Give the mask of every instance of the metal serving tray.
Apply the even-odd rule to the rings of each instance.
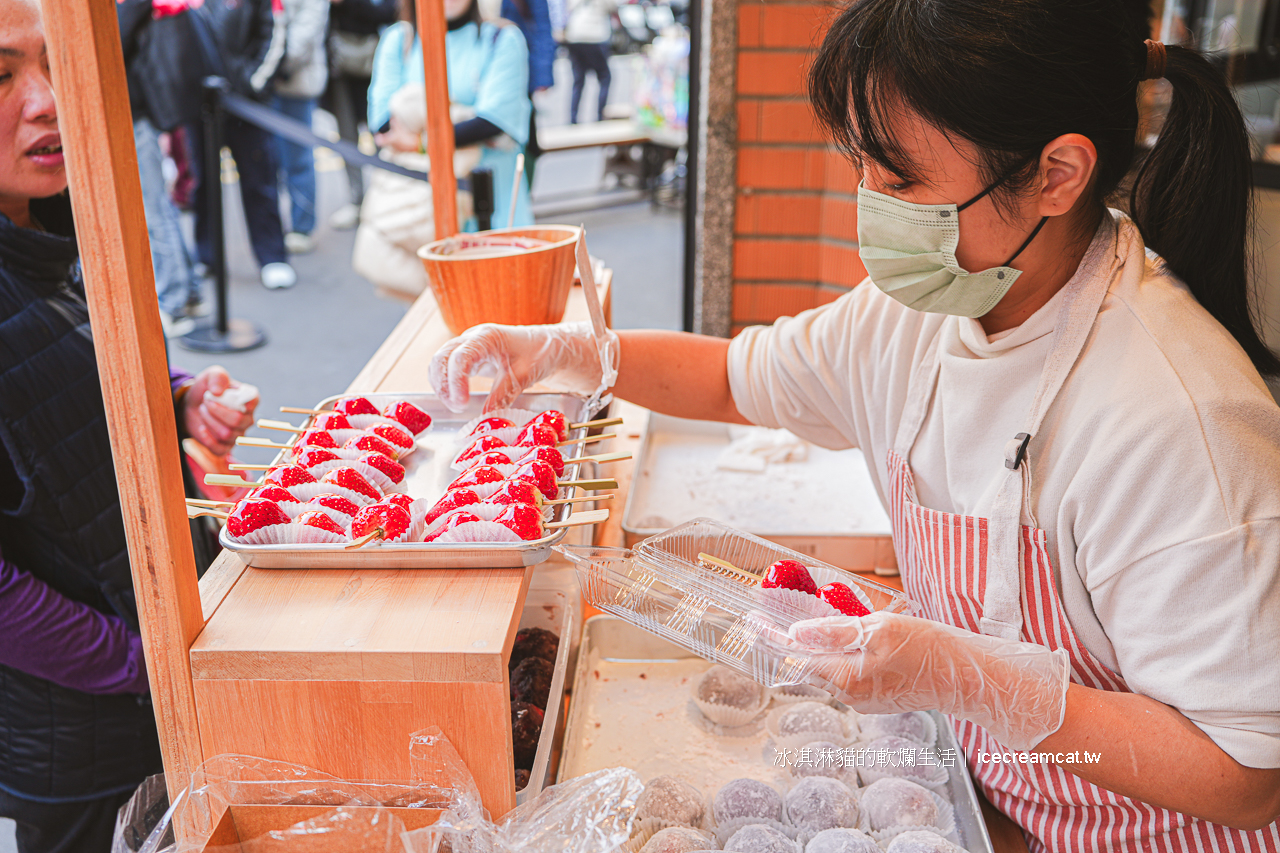
[[[224,526],[219,542],[251,567],[268,569],[361,568],[475,568],[520,567],[538,564],[550,557],[552,547],[564,539],[566,527],[537,541],[525,543],[383,543],[347,551],[342,544],[252,546],[231,542]],[[406,492],[415,497],[437,498],[459,473],[448,467],[458,449],[458,433],[465,424],[481,415],[487,394],[474,394],[466,410],[458,414],[447,409],[434,394],[369,394],[364,395],[377,405],[381,401],[405,399],[429,414],[433,420],[431,427],[417,438],[417,449],[404,459]],[[513,407],[539,411],[560,409],[572,423],[589,420],[594,413],[587,411],[587,398],[569,394],[533,393],[520,396]],[[586,479],[583,464],[572,464],[574,458],[591,454],[585,443],[567,446],[565,479]],[[552,520],[563,521],[572,512],[573,505],[556,506]],[[313,408],[328,409],[344,394],[324,399]],[[585,436],[587,428],[570,432],[572,438]],[[285,451],[279,452],[275,461],[280,461]]]
[[[677,774],[708,794],[732,779],[747,776],[785,788],[794,783],[790,771],[769,761],[767,730],[736,738],[714,734],[698,724],[690,698],[693,681],[709,665],[688,651],[610,615],[598,615],[586,621],[572,687],[572,698],[565,734],[565,744],[557,781],[565,781],[606,767],[625,766],[634,769],[646,782],[658,775]],[[994,853],[966,765],[962,758],[949,767],[947,797],[954,805],[958,837],[968,853]],[[947,719],[933,711],[938,733],[937,749],[962,752]]]
[[[626,547],[695,516],[711,517],[807,555],[851,571],[896,570],[890,522],[882,506],[861,451],[855,450],[832,451],[810,445],[806,461],[769,465],[763,473],[717,470],[717,456],[730,442],[729,424],[683,419],[650,412],[637,457],[635,473],[622,521]]]

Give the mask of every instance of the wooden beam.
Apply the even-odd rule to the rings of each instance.
[[[42,0],[45,29],[89,308],[119,488],[151,690],[171,798],[184,788],[202,756],[196,720],[188,650],[202,626],[201,606],[184,499],[174,411],[146,228],[115,0]]]
[[[452,236],[459,232],[456,204],[457,184],[453,166],[454,144],[453,126],[450,120],[446,49],[446,23],[443,0],[419,0],[416,4],[417,27],[423,49],[423,54],[427,125],[427,145],[430,162],[436,240]]]

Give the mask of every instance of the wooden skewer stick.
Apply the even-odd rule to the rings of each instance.
[[[624,422],[622,417],[613,417],[568,424],[569,430],[576,430],[582,428],[606,427],[620,425]]]
[[[272,442],[264,438],[242,436],[236,439],[236,444],[240,446],[255,447],[274,449],[291,449],[294,445]]]
[[[260,470],[265,471],[277,466],[267,464],[245,463],[230,463],[227,467],[231,470],[244,470],[249,471]]]
[[[358,539],[354,540],[348,545],[344,546],[344,550],[354,550],[362,547],[375,539],[381,538],[380,531],[374,530]]]
[[[209,516],[221,519],[228,519],[228,513],[218,511],[211,509],[191,506],[187,508],[187,512],[188,518],[193,518],[203,516]]]
[[[285,422],[267,419],[260,419],[256,424],[261,428],[290,432],[300,434],[306,430]]]
[[[238,488],[251,488],[262,486],[262,482],[247,481],[240,477],[218,474],[205,474],[205,484],[209,485],[226,486]]]
[[[551,506],[613,499],[615,494],[604,494],[602,495],[594,495],[580,496],[571,498],[550,500],[543,500],[541,506]]]
[[[574,458],[566,459],[565,464],[570,465],[582,462],[595,462],[600,464],[625,460],[632,458],[632,454],[624,451],[592,455]]]
[[[561,447],[578,444],[590,443],[614,438],[618,437],[615,432],[610,434],[591,435],[559,442],[554,446]]]
[[[618,489],[618,485],[617,481],[612,479],[599,479],[597,480],[579,480],[559,481],[558,485],[562,487],[570,488],[574,487],[581,488],[586,491]]]
[[[754,586],[762,579],[728,562],[701,551],[698,555],[698,562],[717,574]]]
[[[545,529],[557,529],[583,525],[601,523],[608,519],[609,509],[594,510],[574,513],[565,520],[560,522],[551,522],[544,525]]]
[[[291,413],[313,415],[327,414],[332,412],[332,410],[322,410],[307,408],[292,407],[286,406],[281,406],[280,411],[284,413]]]
[[[222,506],[234,506],[235,502],[231,501],[220,501],[201,499],[186,498],[185,501],[190,506],[214,508]]]

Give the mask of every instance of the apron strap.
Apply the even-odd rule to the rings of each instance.
[[[1029,476],[1027,458],[1029,445],[1080,356],[1114,277],[1108,274],[1069,282],[1064,289],[1064,300],[1057,318],[1050,348],[1025,429],[1007,442],[1004,462],[1006,474],[989,515],[990,520],[985,591],[980,626],[984,634],[1015,640],[1020,639],[1022,624],[1021,587],[1023,554],[1022,517]],[[1131,246],[1120,245],[1116,254],[1126,255],[1125,271],[1134,266],[1140,276],[1143,265],[1140,258],[1134,259]]]

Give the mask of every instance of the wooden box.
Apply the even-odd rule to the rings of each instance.
[[[427,726],[439,725],[472,772],[485,806],[496,819],[515,806],[507,661],[525,600],[532,569],[432,570],[262,570],[247,568],[213,614],[189,651],[200,739],[204,755],[238,753],[301,764],[350,780],[410,780],[409,735]]]
[[[386,845],[370,846],[367,851],[350,845],[350,835],[340,840],[321,834],[285,841],[264,837],[271,831],[285,829],[297,823],[317,817],[334,810],[332,806],[231,805],[226,808],[201,853],[238,853],[244,851],[267,853],[385,853]],[[438,819],[440,811],[431,809],[389,808],[384,811],[397,817],[407,832],[431,825]],[[372,814],[377,810],[371,807],[347,807],[347,811],[357,815]]]

